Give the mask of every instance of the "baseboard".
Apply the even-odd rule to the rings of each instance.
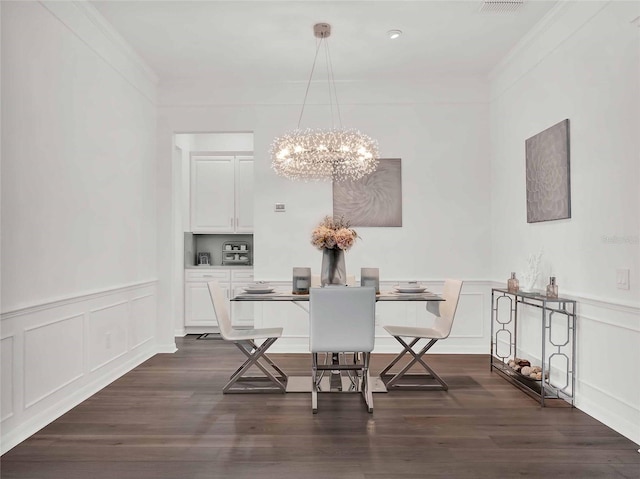
[[[584,393],[578,395],[576,399],[576,407],[587,414],[623,435],[640,446],[640,408],[626,403],[603,391],[584,382],[580,382],[577,387]],[[620,415],[616,412],[624,412]]]

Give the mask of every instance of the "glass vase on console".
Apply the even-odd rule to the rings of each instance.
[[[549,298],[558,298],[558,287],[556,283],[556,277],[552,276],[551,275],[549,283],[546,288],[546,296]]]
[[[516,277],[516,273],[512,272],[510,277],[507,282],[507,286],[508,292],[513,293],[515,293],[519,291],[519,281]]]

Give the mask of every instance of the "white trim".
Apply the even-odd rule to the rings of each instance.
[[[24,344],[23,351],[23,364],[26,364],[27,360],[28,351],[26,346],[27,338],[29,332],[61,322],[81,318],[82,335],[84,336],[85,326],[84,322],[85,318],[85,313],[82,313],[58,319],[27,328],[24,328],[23,333],[23,340]],[[30,401],[24,403],[24,409],[26,410],[63,388],[84,376],[85,366],[84,359],[85,345],[84,342],[81,346],[81,358],[82,356],[81,372],[53,389]],[[22,384],[23,392],[23,398],[27,399],[27,389],[26,370],[23,372],[24,376],[24,380]]]
[[[91,369],[90,370],[91,374],[92,373],[103,367],[129,353],[129,350],[126,349],[119,354],[99,364]]]
[[[618,402],[619,402],[632,409],[638,411],[640,411],[638,404],[632,404],[621,398],[611,395],[611,393],[599,387],[588,381],[582,380],[577,380],[576,383],[580,385],[584,385],[592,389],[597,391],[602,394],[613,399]]]
[[[172,354],[178,351],[178,349],[175,342],[171,342],[169,343],[161,344],[157,344],[155,349],[155,353],[158,354]]]
[[[25,328],[24,327],[24,331],[25,333],[44,327],[49,326],[56,323],[72,319],[78,318],[82,318],[84,317],[84,313],[79,313],[81,314],[76,314],[53,320],[33,326]]]
[[[603,324],[610,326],[628,330],[632,331],[636,333],[640,333],[640,327],[636,328],[632,326],[625,325],[610,321],[592,317],[584,315],[578,315],[578,320],[586,320]]]
[[[89,313],[93,313],[101,311],[119,306],[124,305],[125,305],[129,302],[128,300],[124,300],[119,302],[100,307],[95,309],[89,309],[88,311]]]
[[[0,342],[7,340],[11,340],[11,365],[9,382],[12,388],[11,407],[11,411],[5,416],[0,418],[0,423],[10,418],[14,415],[14,410],[16,401],[15,400],[14,379],[14,370],[15,342],[15,334],[11,334],[0,338]],[[7,380],[5,377],[5,381]]]
[[[559,1],[520,39],[487,75],[487,79],[491,81],[508,67],[515,58],[519,58],[528,47],[553,25],[568,7],[569,2],[563,1]]]
[[[113,44],[117,48],[132,62],[137,66],[150,82],[157,85],[159,82],[159,77],[152,68],[150,68],[125,39],[113,27],[91,3],[87,1],[80,0],[71,2],[75,7],[82,11],[85,15],[105,37],[109,39]]]
[[[126,306],[126,311],[125,316],[128,323],[130,318],[130,300],[125,300],[120,302],[111,304],[99,308],[87,310],[89,314],[88,319],[89,325],[88,327],[90,331],[92,319],[91,315],[97,312],[118,307],[124,305]],[[126,336],[125,345],[124,351],[106,360],[90,369],[91,374],[106,365],[129,353],[130,349],[128,346],[128,332],[125,332]]]
[[[67,305],[87,300],[99,298],[119,292],[124,292],[156,285],[159,280],[153,279],[109,288],[81,293],[77,295],[51,299],[44,302],[25,306],[21,306],[12,310],[1,313],[0,320],[5,320],[17,316],[35,313],[44,310]]]
[[[132,298],[129,301],[129,306],[128,317],[130,324],[133,320],[132,309],[134,302],[150,297],[155,298],[155,294],[153,293],[148,294]],[[151,335],[144,339],[143,339],[134,345],[130,345],[129,350],[135,349],[139,347],[145,343],[151,340],[155,336]]]
[[[492,83],[489,94],[491,103],[500,97],[534,69],[600,13],[612,0],[601,2],[594,1],[590,2],[563,1],[554,6],[542,20],[519,41],[488,75],[488,79]],[[569,18],[567,24],[560,26],[556,32],[550,32],[562,18]],[[569,10],[577,5],[589,7],[590,11],[578,11],[574,10],[573,15]],[[553,40],[546,43],[535,45],[536,40],[545,36],[546,33],[546,40]],[[519,65],[516,61],[524,59]],[[528,53],[529,48],[534,54]],[[495,90],[492,85],[498,85]],[[513,67],[513,72],[508,70]]]
[[[100,14],[89,2],[79,1],[64,2],[40,1],[39,4],[61,23],[130,85],[153,105],[157,105],[157,86],[159,82],[158,77],[133,50],[122,37]]]
[[[636,417],[640,417],[640,412],[636,406],[630,406],[624,401],[586,383],[580,381],[578,388],[585,386],[611,400],[613,404],[607,405],[603,404],[586,391],[582,391],[576,398],[576,407],[590,416],[621,434],[640,446],[640,430],[638,427],[638,422],[616,413],[628,406],[636,415]]]
[[[77,380],[84,376],[83,371],[81,373],[56,387],[48,392],[44,393],[39,397],[25,404],[24,409],[26,410],[30,408],[38,403],[43,400]],[[26,398],[26,391],[23,393]]]

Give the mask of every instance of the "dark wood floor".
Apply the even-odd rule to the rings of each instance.
[[[329,478],[362,479],[443,477],[448,478],[640,478],[640,456],[637,445],[575,408],[540,408],[536,402],[489,370],[487,356],[432,356],[432,364],[450,384],[450,391],[394,392],[374,395],[375,414],[366,413],[358,394],[322,394],[319,399],[319,414],[311,415],[309,394],[221,395],[221,387],[241,360],[241,355],[233,346],[218,340],[198,340],[191,336],[178,341],[178,353],[156,355],[4,455],[1,460],[1,478],[177,479],[182,478]],[[310,358],[300,355],[274,355],[289,373],[307,373]],[[374,371],[379,371],[388,357],[374,357]]]

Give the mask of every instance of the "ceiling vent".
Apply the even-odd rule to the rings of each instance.
[[[520,10],[524,4],[524,0],[484,0],[480,9],[480,13],[511,13],[516,12]]]

